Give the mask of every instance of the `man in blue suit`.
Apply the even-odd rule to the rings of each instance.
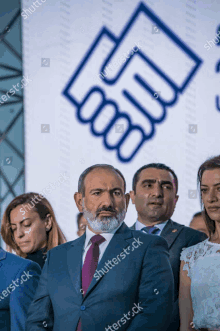
[[[154,234],[163,238],[167,241],[170,257],[169,257],[174,277],[174,308],[170,325],[169,330],[174,331],[178,331],[180,326],[178,298],[179,296],[179,284],[180,262],[180,255],[183,248],[192,246],[206,239],[207,237],[204,233],[195,230],[181,224],[176,223],[170,219],[173,213],[179,197],[177,194],[178,190],[178,180],[174,171],[166,165],[158,163],[154,163],[152,164],[148,164],[137,170],[133,178],[133,189],[130,193],[131,199],[137,210],[137,221],[131,228],[131,229]]]
[[[0,246],[0,331],[24,331],[27,316],[27,312],[36,290],[40,276],[41,270],[39,266],[35,263],[12,254],[5,251]]]
[[[167,244],[164,239],[153,235],[146,235],[137,231],[130,230],[125,224],[124,220],[129,201],[129,194],[125,194],[126,186],[123,175],[116,169],[109,165],[94,165],[83,172],[79,178],[78,191],[74,196],[79,211],[83,213],[88,225],[84,235],[73,241],[56,247],[49,251],[35,297],[29,309],[26,330],[31,331],[49,330],[58,331],[63,330],[68,331],[127,330],[166,331],[169,324],[173,306],[173,297],[174,287],[172,270],[170,264]]]

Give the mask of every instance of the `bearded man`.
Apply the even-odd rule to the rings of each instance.
[[[74,198],[79,211],[83,213],[88,225],[84,234],[75,240],[56,247],[48,252],[47,258],[35,297],[30,307],[26,327],[26,331],[49,330],[58,331],[62,330],[69,331],[126,330],[131,331],[135,330],[164,331],[168,329],[173,306],[174,280],[169,260],[168,247],[165,239],[149,234],[144,234],[139,231],[129,229],[124,222],[129,200],[129,194],[126,194],[126,182],[120,171],[109,165],[102,165],[98,164],[88,168],[81,174],[78,184],[78,192],[75,193]]]

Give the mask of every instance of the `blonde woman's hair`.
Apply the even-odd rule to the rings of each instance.
[[[25,258],[28,254],[23,253],[15,242],[12,230],[11,229],[11,225],[10,214],[12,210],[19,206],[23,205],[29,209],[33,209],[33,211],[37,212],[41,220],[44,221],[48,217],[48,213],[51,217],[52,223],[51,229],[47,232],[47,243],[46,248],[47,251],[57,246],[66,242],[67,241],[65,237],[56,220],[55,214],[51,205],[45,197],[38,193],[30,192],[31,193],[26,193],[18,196],[11,201],[7,207],[5,211],[2,219],[1,232],[2,237],[6,244],[6,249],[10,252],[15,251],[17,255]],[[29,203],[33,203],[34,198],[34,207]]]

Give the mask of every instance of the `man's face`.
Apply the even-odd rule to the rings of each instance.
[[[135,206],[138,213],[138,219],[141,221],[148,221],[154,223],[160,223],[165,221],[169,219],[173,214],[178,197],[176,193],[176,188],[173,175],[166,170],[151,168],[147,168],[142,171],[136,186],[136,194],[131,190],[130,194],[132,201]]]
[[[220,222],[220,169],[216,168],[218,169],[208,170],[204,171],[201,182],[201,195],[204,206],[210,218],[215,221]]]
[[[199,215],[199,216],[194,217],[191,222],[190,224],[190,228],[192,228],[199,231],[204,232],[208,237],[209,235],[208,230],[206,226],[205,222],[202,216],[203,215]]]
[[[88,222],[88,226],[90,230],[96,233],[106,232],[110,232],[118,227],[124,220],[129,200],[129,195],[124,193],[124,183],[122,178],[118,174],[111,170],[100,168],[91,171],[86,177],[84,182],[85,192],[84,198],[80,193],[75,193],[75,200],[80,211],[82,211]]]

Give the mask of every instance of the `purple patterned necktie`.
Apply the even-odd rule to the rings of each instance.
[[[95,235],[89,240],[93,243],[92,244],[87,252],[84,263],[82,269],[82,285],[83,295],[84,297],[86,293],[92,280],[98,264],[99,256],[99,245],[105,241],[106,239],[100,235]],[[82,330],[81,325],[81,320],[79,320],[77,331],[81,331]]]
[[[141,231],[143,231],[149,234],[155,234],[159,229],[157,227],[153,226],[148,226],[141,229]]]

